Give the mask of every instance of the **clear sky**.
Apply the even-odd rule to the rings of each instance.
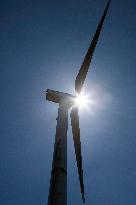
[[[98,22],[106,4],[105,0],[63,0],[58,1],[44,0],[6,0],[0,2],[0,114],[0,205],[43,205],[47,203],[55,131],[57,111],[57,104],[46,102],[45,97],[45,90],[49,88],[71,93],[74,87],[74,80],[90,42]],[[110,7],[103,29],[101,37],[96,49],[91,68],[88,74],[84,88],[86,93],[89,93],[96,102],[96,104],[86,110],[80,112],[80,122],[85,189],[86,205],[136,205],[136,199],[136,83],[136,0],[113,0]],[[82,205],[72,138],[70,125],[69,127],[68,136],[68,205]]]

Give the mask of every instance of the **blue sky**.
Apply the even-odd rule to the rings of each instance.
[[[77,0],[61,1],[37,0],[10,1],[0,1],[0,59],[1,63],[0,70],[0,117],[0,204],[5,205],[41,205],[47,203],[55,131],[57,111],[57,105],[45,101],[45,90],[49,88],[71,93],[74,87],[74,80],[85,54],[98,22],[106,4],[105,0]],[[103,29],[84,88],[85,92],[90,94],[97,102],[94,106],[86,110],[80,112],[80,123],[85,187],[86,205],[98,205],[102,204],[109,205],[136,205],[136,199],[136,90],[136,63],[135,59],[136,41],[136,2],[133,0],[114,0],[111,4]],[[81,205],[82,203],[79,188],[79,184],[76,166],[71,130],[69,125],[68,138],[68,205],[74,204]]]

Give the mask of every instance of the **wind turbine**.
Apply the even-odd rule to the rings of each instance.
[[[94,51],[98,41],[103,24],[110,4],[110,0],[107,4],[98,26],[88,50],[80,69],[76,78],[75,83],[75,95],[73,95],[53,90],[47,89],[46,96],[46,100],[54,102],[59,104],[57,122],[55,140],[52,167],[50,185],[48,201],[48,205],[67,205],[67,141],[68,119],[68,112],[71,107],[71,114],[70,112],[72,130],[77,164],[79,178],[80,184],[80,188],[83,202],[85,202],[84,189],[83,175],[82,162],[81,150],[80,133],[79,121],[78,108],[75,104],[76,95],[79,95],[83,86],[89,68],[93,55]]]

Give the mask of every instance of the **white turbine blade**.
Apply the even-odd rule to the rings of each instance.
[[[103,14],[96,31],[92,41],[85,57],[78,74],[75,81],[75,91],[78,93],[80,93],[86,77],[89,67],[90,64],[93,56],[93,54],[95,50],[95,48],[97,44],[100,34],[105,18],[111,1],[110,0],[107,4],[106,8]]]
[[[82,162],[81,149],[80,134],[79,122],[78,109],[77,107],[73,107],[71,111],[70,118],[71,116],[71,122],[73,137],[74,144],[76,157],[78,172],[79,176],[80,186],[82,197],[83,202],[85,203],[84,190],[83,175]]]

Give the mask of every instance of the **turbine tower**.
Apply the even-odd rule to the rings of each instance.
[[[110,4],[110,0],[107,4],[98,26],[88,50],[80,69],[76,78],[75,83],[75,95],[73,95],[53,90],[47,89],[46,96],[46,100],[58,103],[59,107],[58,109],[58,113],[56,131],[54,149],[52,167],[50,185],[48,201],[48,205],[67,205],[67,141],[68,119],[68,112],[71,108],[70,119],[71,117],[71,122],[75,152],[77,164],[79,178],[80,184],[80,188],[83,202],[85,203],[84,188],[83,176],[82,161],[81,151],[80,132],[79,121],[78,108],[75,104],[76,95],[79,95],[83,86],[89,68],[93,55],[94,51],[98,41],[103,24]]]

